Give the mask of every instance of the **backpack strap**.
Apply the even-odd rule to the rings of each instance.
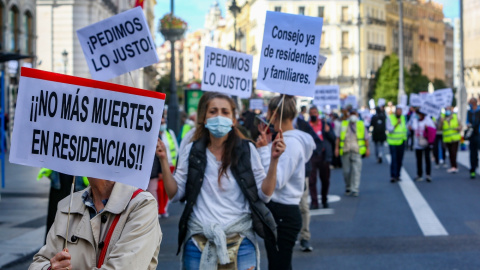
[[[104,241],[104,245],[101,250],[101,252],[98,263],[97,264],[97,268],[101,268],[103,264],[106,254],[112,235],[118,222],[121,215],[116,215],[108,231]],[[130,200],[131,201],[140,193],[144,191],[141,189],[137,189],[133,194]]]

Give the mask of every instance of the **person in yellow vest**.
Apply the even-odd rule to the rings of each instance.
[[[161,167],[158,159],[155,155],[154,159],[150,180],[147,190],[154,196],[158,203],[158,211],[159,217],[165,218],[169,215],[167,211],[168,197],[164,188]],[[162,120],[159,133],[159,137],[165,144],[167,148],[166,154],[168,158],[168,162],[170,166],[170,170],[173,171],[175,167],[177,162],[178,152],[179,146],[175,134],[173,130],[167,129],[166,118],[167,120],[167,110],[165,110],[163,114]]]
[[[443,141],[445,144],[449,154],[451,168],[446,171],[449,173],[458,173],[457,160],[457,153],[461,136],[460,131],[463,129],[458,118],[457,114],[452,112],[452,106],[446,108],[445,113],[445,117],[442,122],[443,136]]]
[[[390,114],[387,120],[387,143],[388,141],[391,157],[391,162],[390,166],[391,178],[390,182],[393,183],[400,181],[400,172],[402,167],[405,148],[405,142],[407,138],[407,131],[406,120],[404,115],[402,115],[402,106],[397,106],[394,114]]]
[[[336,141],[335,151],[335,155],[341,157],[343,174],[346,186],[346,191],[344,195],[358,197],[359,195],[359,189],[362,166],[362,156],[368,157],[370,155],[369,146],[369,135],[363,121],[359,120],[357,112],[350,105],[345,109],[348,115],[347,119],[342,121],[341,125],[340,134]]]

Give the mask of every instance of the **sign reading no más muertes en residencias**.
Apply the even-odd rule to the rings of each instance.
[[[277,12],[273,12],[267,11],[262,48],[260,53],[261,55],[257,81],[257,89],[266,90],[286,94],[313,97],[315,82],[317,78],[318,63],[320,43],[323,22],[323,18],[289,14]]]
[[[253,58],[251,55],[230,51],[220,49],[206,46],[205,49],[204,72],[201,88],[204,91],[215,91],[242,98],[248,98],[251,96],[252,86],[252,64]]]
[[[93,79],[105,81],[128,72],[134,70],[157,63],[159,60],[142,8],[137,7],[78,30],[77,35],[82,48]]]
[[[162,116],[165,96],[164,94],[103,82],[26,68],[22,68],[16,108],[10,158],[10,162],[25,165],[48,168],[71,175],[92,177],[119,182],[145,189],[148,184]]]

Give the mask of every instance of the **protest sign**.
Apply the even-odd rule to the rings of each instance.
[[[353,95],[350,95],[346,97],[344,102],[344,106],[346,106],[351,105],[353,109],[357,109],[358,106],[357,101],[357,97]]]
[[[205,56],[203,81],[201,86],[203,91],[210,91],[221,92],[226,94],[243,98],[248,98],[251,96],[252,86],[252,66],[253,56],[241,53],[219,49],[207,46],[205,49]]]
[[[92,177],[114,181],[146,189],[149,181],[164,105],[165,95],[161,93],[98,81],[26,68],[22,68],[16,108],[10,156],[10,162],[25,165],[48,168],[71,175]]]
[[[443,102],[442,108],[443,107],[447,107],[452,105],[453,99],[453,92],[451,88],[447,88],[445,89],[441,89],[434,91],[433,95],[435,96],[436,100],[442,100]]]
[[[415,107],[420,107],[422,104],[422,100],[419,94],[411,93],[410,96],[410,106]]]
[[[105,81],[128,72],[134,70],[157,63],[159,60],[142,8],[138,7],[124,12],[78,30],[77,35],[93,79]]]
[[[249,109],[252,110],[259,110],[263,111],[264,107],[264,103],[263,99],[250,99],[249,102]]]
[[[337,108],[340,104],[340,89],[338,85],[316,85],[315,87],[315,91],[313,103],[315,105],[318,107],[323,108],[329,105],[331,109],[332,108]]]
[[[438,118],[441,112],[442,106],[442,105],[437,103],[433,100],[430,98],[423,102],[420,108],[420,112],[424,113],[427,115]]]
[[[320,73],[320,72],[322,69],[327,59],[328,58],[320,54],[319,57],[317,70],[317,74]]]
[[[380,107],[385,106],[386,102],[387,101],[383,98],[379,98],[378,101],[378,106]]]
[[[323,18],[289,14],[278,12],[267,11],[262,48],[260,52],[261,55],[256,88],[284,94],[313,97],[315,83],[317,76],[319,57],[320,40],[322,31]]]
[[[406,107],[407,105],[407,101],[408,99],[407,95],[401,95],[400,100],[400,105],[401,105]]]
[[[369,105],[370,109],[375,109],[375,100],[374,99],[370,99],[369,101]]]

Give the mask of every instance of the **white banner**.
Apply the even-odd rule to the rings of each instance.
[[[440,115],[442,107],[442,105],[437,103],[433,100],[431,99],[427,99],[427,100],[423,102],[421,107],[420,108],[420,112],[424,113],[427,115],[438,118]]]
[[[26,68],[22,68],[22,72],[19,87],[10,155],[10,162],[29,166],[44,167],[71,175],[92,177],[119,182],[144,189],[148,186],[164,106],[165,94],[114,84]]]
[[[259,110],[263,111],[264,107],[264,100],[262,99],[250,99],[249,102],[249,109],[252,110]]]
[[[383,98],[379,98],[378,101],[378,106],[380,107],[385,106],[386,102],[387,101]]]
[[[415,107],[420,107],[422,104],[422,100],[419,94],[411,93],[410,96],[410,106]]]
[[[369,101],[369,105],[370,109],[375,109],[375,100],[374,99],[370,99]]]
[[[340,105],[340,89],[338,85],[316,85],[315,88],[315,92],[314,97],[313,104],[320,108],[325,108],[327,105],[332,109],[338,108]]]
[[[315,83],[317,76],[319,57],[320,41],[322,32],[323,18],[319,17],[312,17],[267,11],[264,32],[257,82],[257,89],[265,90],[287,94],[301,96],[313,97]]]
[[[253,56],[241,53],[219,49],[206,46],[205,50],[204,73],[201,88],[204,91],[210,91],[221,92],[226,94],[243,98],[248,98],[251,96],[252,86],[252,66]]]
[[[157,63],[159,60],[143,11],[141,7],[137,7],[78,30],[77,35],[93,79],[105,81],[128,72],[134,70]]]
[[[440,99],[444,102],[443,103],[442,107],[447,107],[452,105],[453,99],[453,92],[451,88],[447,88],[445,89],[441,89],[434,91],[433,95],[435,96],[437,100],[441,100]]]

